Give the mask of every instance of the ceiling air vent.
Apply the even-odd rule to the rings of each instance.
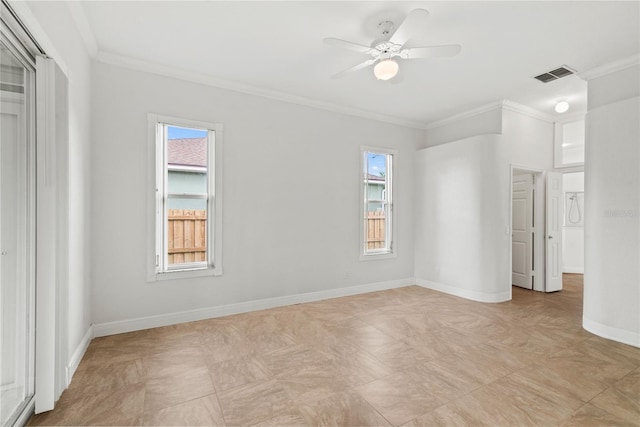
[[[569,68],[565,66],[561,66],[561,67],[534,77],[536,79],[544,83],[547,83],[554,80],[574,74],[574,71]]]

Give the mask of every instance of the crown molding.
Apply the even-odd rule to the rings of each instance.
[[[177,79],[265,98],[332,112],[421,130],[425,129],[424,123],[376,113],[369,111],[348,107],[282,92],[258,87],[223,79],[219,79],[207,74],[195,72],[116,54],[98,51],[96,60],[103,63]]]
[[[66,3],[77,29],[85,45],[90,56],[95,58],[98,53],[98,45],[85,11],[82,1],[70,1]]]
[[[503,100],[502,105],[504,110],[515,112],[534,118],[544,121],[552,123],[558,121],[558,118],[540,111],[531,107],[524,105],[508,100]]]
[[[594,68],[578,74],[578,76],[587,81],[597,78],[619,71],[623,70],[630,67],[640,65],[640,54],[636,54],[631,56],[599,66]]]
[[[558,119],[552,115],[546,114],[534,108],[508,100],[501,100],[484,105],[449,117],[438,121],[427,124],[426,129],[428,130],[451,124],[467,118],[473,117],[486,112],[498,109],[519,113],[533,118],[552,123],[558,121]]]
[[[503,107],[503,101],[497,101],[469,110],[465,111],[443,119],[433,122],[427,124],[425,128],[427,130],[437,128],[443,126],[468,118],[493,110]]]

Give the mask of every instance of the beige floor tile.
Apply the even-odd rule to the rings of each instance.
[[[583,405],[582,401],[556,390],[540,388],[540,383],[527,380],[522,377],[511,374],[496,381],[478,391],[479,394],[486,390],[501,404],[513,408],[518,408],[518,412],[512,411],[518,415],[524,414],[523,422],[534,425],[556,425],[571,415],[575,410]]]
[[[387,420],[383,417],[365,400],[356,392],[351,391],[335,394],[325,399],[313,403],[300,406],[300,410],[309,425],[316,426],[386,426],[390,425]]]
[[[594,357],[594,356],[572,348],[559,351],[547,357],[538,359],[536,363],[545,366],[554,371],[559,375],[569,379],[570,378],[580,379],[584,384],[596,382],[603,386],[607,386],[621,379],[632,371],[633,367],[627,363],[621,364],[611,360],[604,360],[600,357]]]
[[[595,336],[592,337],[577,344],[574,348],[590,356],[608,363],[613,363],[634,368],[640,366],[640,348],[634,347]]]
[[[469,413],[462,411],[457,411],[454,406],[449,405],[445,405],[428,413],[418,417],[402,425],[402,427],[458,427],[479,426],[483,426],[487,425],[474,417]]]
[[[528,386],[534,388],[541,393],[551,396],[557,401],[563,401],[566,406],[570,406],[577,409],[603,391],[606,387],[599,381],[583,376],[578,372],[571,370],[553,369],[553,367],[545,366],[535,364],[519,370],[510,376],[515,382],[526,382]]]
[[[591,427],[614,426],[637,427],[639,423],[629,423],[628,421],[615,416],[604,410],[588,403],[575,412],[569,419],[565,421],[562,425],[568,427]]]
[[[31,425],[130,425],[141,425],[142,421],[145,392],[145,384],[132,384],[113,390],[107,390],[96,393],[88,393],[78,390],[74,391],[69,390],[63,394],[58,404],[58,409],[35,416],[29,421]]]
[[[636,401],[640,401],[640,368],[638,368],[633,371],[614,384],[614,388],[615,388],[621,392],[626,396],[631,399],[635,399]]]
[[[427,355],[426,355],[419,350],[403,341],[398,340],[390,344],[379,348],[371,353],[377,359],[390,369],[395,370],[402,370],[414,364],[428,359]]]
[[[291,408],[283,413],[272,418],[252,425],[258,427],[303,427],[309,425],[305,419],[297,408]]]
[[[640,400],[637,395],[635,396],[630,396],[614,387],[611,387],[590,401],[589,403],[608,412],[609,414],[633,424],[640,425]]]
[[[394,371],[386,366],[372,355],[366,352],[359,350],[355,350],[347,354],[324,353],[332,360],[333,364],[340,374],[343,380],[352,387],[368,383],[374,380],[391,375]]]
[[[146,414],[144,417],[144,426],[224,426],[225,424],[216,394],[212,394],[204,397],[192,400],[176,405]]]
[[[174,375],[178,375],[182,373],[196,369],[206,368],[205,355],[200,345],[196,347],[182,347],[184,348],[167,347],[166,351],[159,353],[153,353],[143,358],[143,363],[145,368],[146,374],[149,379]]]
[[[68,390],[64,392],[55,410],[31,418],[30,425],[185,425],[349,425],[471,425],[506,426],[537,425],[640,425],[640,349],[596,337],[582,329],[582,299],[581,276],[567,275],[563,292],[547,294],[513,288],[513,301],[497,304],[483,304],[416,287],[410,287],[278,308],[93,339]]]
[[[207,368],[203,367],[173,375],[149,379],[146,383],[146,394],[144,408],[146,414],[214,393],[214,387]]]
[[[209,365],[209,370],[217,393],[227,390],[252,382],[267,380],[273,377],[265,362],[260,356],[249,355],[245,355],[240,357],[220,362],[214,363]]]
[[[219,401],[222,409],[223,415],[227,425],[234,426],[252,425],[265,421],[271,420],[275,417],[292,412],[293,405],[284,388],[277,380],[269,380],[258,382],[250,383],[218,394]]]
[[[297,372],[309,366],[329,363],[330,359],[319,350],[313,347],[303,344],[299,344],[280,349],[264,354],[263,358],[270,372],[276,375],[281,375],[290,372]]]
[[[400,425],[408,421],[433,410],[438,407],[443,403],[439,398],[431,393],[421,385],[411,379],[408,375],[403,374],[400,374],[377,380],[365,385],[356,388],[359,394],[375,409],[387,420],[394,425]]]
[[[314,401],[325,398],[331,395],[348,389],[350,385],[343,377],[341,373],[336,369],[332,362],[324,364],[311,364],[294,372],[288,372],[284,374],[276,376],[279,382],[285,389],[290,398],[297,404],[305,402]]]
[[[73,391],[77,389],[83,393],[95,393],[107,390],[115,390],[128,385],[144,383],[147,379],[145,366],[141,358],[133,360],[113,364],[80,369],[77,370],[71,383],[69,389]]]

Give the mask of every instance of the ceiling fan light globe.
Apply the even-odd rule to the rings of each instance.
[[[399,66],[397,62],[391,59],[384,59],[376,64],[374,68],[374,73],[375,77],[379,80],[388,80],[396,76],[399,70]]]
[[[568,102],[566,101],[561,101],[557,103],[555,107],[555,111],[558,113],[562,113],[567,112],[570,106]]]

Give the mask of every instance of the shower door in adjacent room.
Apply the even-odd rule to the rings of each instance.
[[[34,87],[35,74],[33,61],[17,39],[7,29],[3,21],[0,47],[0,358],[0,425],[13,425],[29,405],[34,393],[34,361],[35,323],[34,313],[35,283],[35,141]]]

